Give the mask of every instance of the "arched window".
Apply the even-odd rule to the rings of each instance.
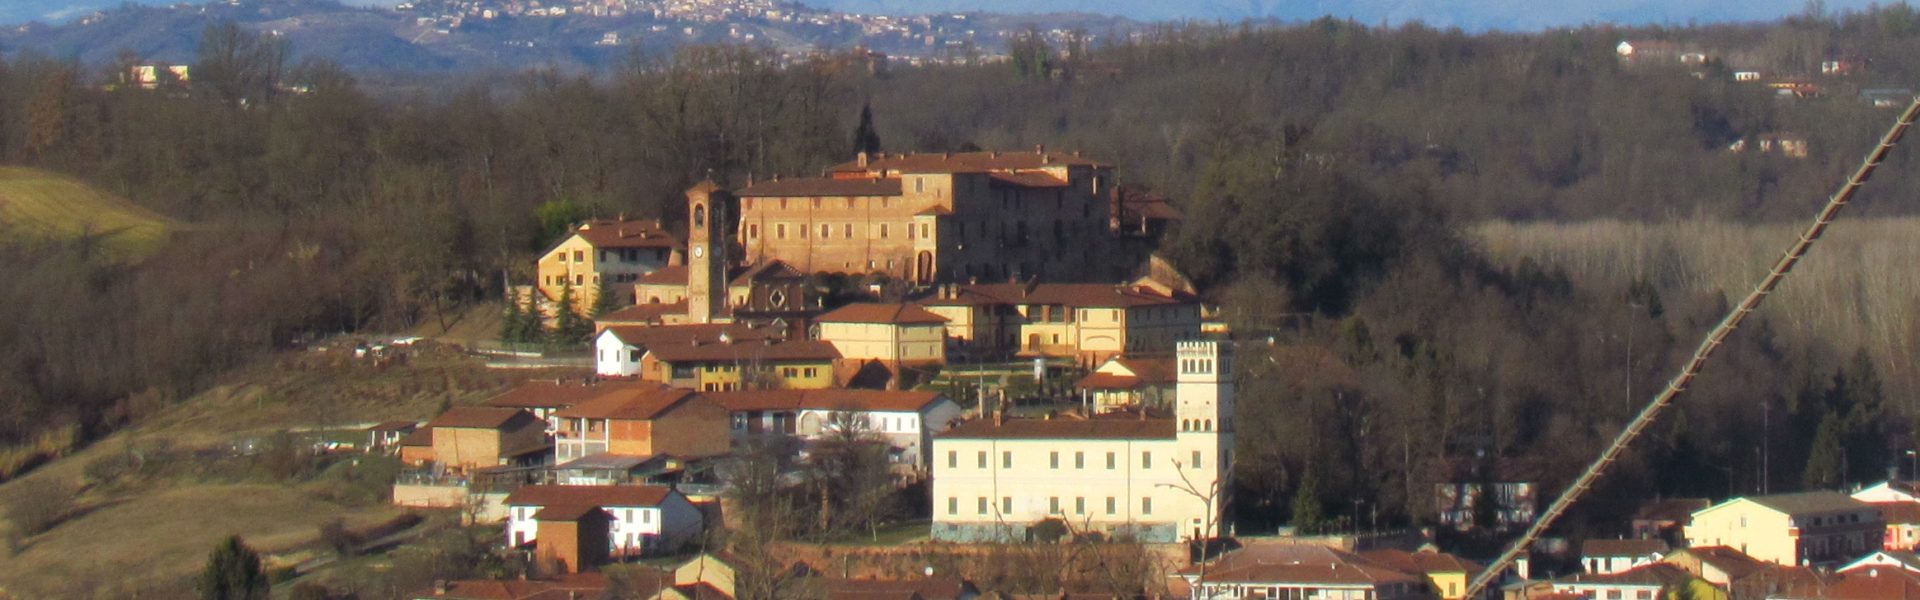
[[[1211,419],[1204,420],[1204,430],[1209,432],[1213,430],[1213,427]]]
[[[696,204],[693,215],[695,227],[705,227],[706,211],[704,205]]]
[[[1181,422],[1181,431],[1189,431],[1191,426],[1191,421],[1184,419]]]

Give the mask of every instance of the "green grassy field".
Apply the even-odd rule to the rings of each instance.
[[[167,217],[138,206],[123,198],[100,190],[74,179],[42,170],[14,167],[0,167],[0,229],[10,229],[30,236],[69,237],[90,234],[104,236],[106,248],[121,257],[141,257],[157,247],[178,224]]]

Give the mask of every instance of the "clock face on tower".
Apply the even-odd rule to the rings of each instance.
[[[704,252],[703,247],[699,246],[693,246],[692,253],[695,258],[700,258],[704,257]]]

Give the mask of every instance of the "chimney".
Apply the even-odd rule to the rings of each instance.
[[[868,167],[869,163],[869,154],[863,150],[857,154],[857,166],[864,168]]]
[[[663,227],[663,224],[660,218],[655,218],[652,222],[654,228],[659,229]]]

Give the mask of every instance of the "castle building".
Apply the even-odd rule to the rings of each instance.
[[[1115,185],[1112,167],[1079,156],[1037,148],[1034,152],[982,152],[860,156],[857,160],[829,168],[825,177],[764,180],[739,191],[739,241],[749,261],[783,260],[803,272],[884,273],[915,283],[1021,279],[1084,280],[1113,276],[1098,266],[1107,264]]]
[[[963,423],[932,440],[932,536],[935,540],[961,542],[1024,540],[1035,525],[1057,518],[1075,535],[1091,533],[1155,543],[1167,543],[1219,535],[1222,502],[1232,458],[1234,397],[1233,367],[1229,348],[1215,341],[1179,342],[1174,418],[1120,417],[1025,419],[983,418]]]

